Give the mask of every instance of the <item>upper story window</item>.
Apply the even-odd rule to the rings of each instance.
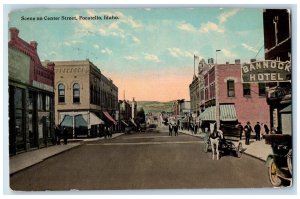
[[[264,83],[258,83],[259,91],[259,96],[265,96],[266,94],[266,84]]]
[[[80,101],[80,87],[78,83],[75,83],[73,86],[73,103],[79,103]]]
[[[248,83],[243,83],[243,96],[250,96],[251,95],[250,84]]]
[[[235,97],[235,93],[234,80],[227,80],[227,96],[230,97]]]
[[[58,85],[58,103],[64,103],[65,101],[65,87],[62,83]]]

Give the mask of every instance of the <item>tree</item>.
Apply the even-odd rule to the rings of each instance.
[[[144,123],[145,121],[145,113],[143,108],[141,107],[139,111],[137,113],[137,118],[140,123]]]

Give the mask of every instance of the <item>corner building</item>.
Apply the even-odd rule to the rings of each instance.
[[[109,127],[115,130],[117,125],[116,116],[118,109],[118,89],[111,79],[108,78],[103,75],[99,68],[87,59],[88,60],[68,61],[54,61],[55,67],[55,78],[54,82],[55,102],[55,123],[64,126],[69,127],[69,137],[90,137],[101,136],[104,130],[104,126]],[[44,64],[46,64],[50,61],[45,61]]]

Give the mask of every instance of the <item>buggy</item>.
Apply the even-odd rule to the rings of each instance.
[[[239,131],[237,128],[233,127],[232,127],[230,131],[223,126],[221,129],[223,133],[223,138],[220,139],[219,146],[218,146],[220,154],[218,155],[223,156],[227,154],[232,154],[239,158],[242,156],[243,150],[242,144],[240,140],[239,139]],[[207,133],[205,138],[204,139],[204,149],[203,147],[204,152],[212,151],[211,150],[212,145],[211,145],[208,133]]]

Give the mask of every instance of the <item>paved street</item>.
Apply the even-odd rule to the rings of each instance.
[[[262,161],[243,154],[240,159],[233,156],[228,156],[222,157],[219,161],[211,160],[211,153],[203,153],[203,141],[199,138],[183,134],[170,137],[166,131],[153,131],[151,132],[125,135],[109,140],[102,140],[87,142],[83,145],[50,158],[40,163],[12,175],[10,184],[13,190],[68,190],[72,189],[83,190],[148,189],[215,188],[253,188],[272,187],[268,179],[267,168]]]

